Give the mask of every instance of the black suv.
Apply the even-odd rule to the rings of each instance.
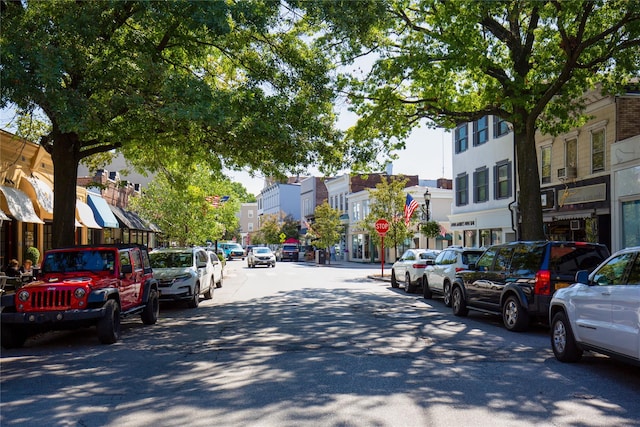
[[[457,273],[452,288],[452,305],[454,316],[466,316],[469,309],[495,314],[501,314],[506,328],[512,331],[521,331],[526,330],[531,320],[547,322],[550,302],[555,291],[573,283],[577,271],[584,270],[591,271],[610,255],[605,245],[583,242],[534,241],[530,242],[515,242],[491,246],[482,255],[475,264],[470,264],[468,270]]]

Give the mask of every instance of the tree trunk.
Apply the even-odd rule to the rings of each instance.
[[[517,170],[519,189],[518,202],[521,221],[521,232],[519,236],[519,240],[545,240],[542,213],[542,208],[540,190],[540,181],[538,167],[537,155],[535,143],[535,126],[528,126],[522,133],[515,131],[514,136],[516,146],[517,166]]]
[[[80,150],[81,144],[75,134],[66,134],[54,133],[51,155],[54,168],[54,210],[52,232],[52,240],[53,248],[57,248],[74,245],[75,241],[75,217],[77,190],[76,192],[78,166],[80,157]]]

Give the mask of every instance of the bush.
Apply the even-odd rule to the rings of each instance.
[[[40,258],[40,251],[35,247],[30,246],[26,249],[24,257],[25,260],[31,260],[34,266],[36,266]]]

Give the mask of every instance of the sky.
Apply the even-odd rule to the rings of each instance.
[[[434,180],[440,178],[452,178],[452,134],[442,129],[432,129],[424,127],[415,129],[407,140],[405,150],[397,151],[398,159],[393,162],[393,174],[418,175],[419,179],[425,179]],[[230,171],[227,175],[233,180],[243,184],[249,193],[257,195],[262,189],[264,185],[264,177],[253,178],[246,172]],[[310,164],[310,175],[318,175],[318,171]],[[338,123],[339,127],[346,129]]]

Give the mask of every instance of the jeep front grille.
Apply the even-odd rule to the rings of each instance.
[[[39,290],[31,292],[31,307],[37,309],[56,309],[71,307],[72,290]]]

